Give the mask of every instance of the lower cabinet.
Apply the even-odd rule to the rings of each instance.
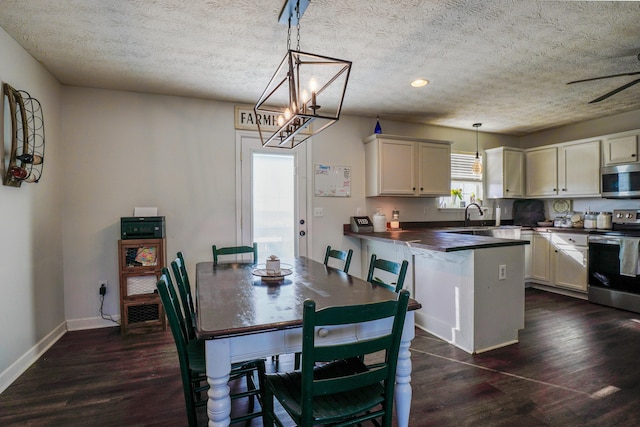
[[[524,274],[525,281],[531,280],[532,270],[532,245],[533,231],[522,231],[520,240],[528,241],[529,245],[524,246],[525,257]]]
[[[554,277],[554,285],[560,287],[567,288],[583,292],[587,292],[587,282],[588,278],[587,269],[588,252],[587,239],[587,235],[568,233],[552,233],[552,261]]]
[[[541,282],[548,285],[550,281],[550,242],[551,233],[547,233],[533,232],[531,243],[531,281]]]
[[[550,232],[533,232],[531,243],[531,262],[532,268],[530,280],[533,282],[565,289],[582,292],[587,292],[587,274],[588,256],[587,235],[576,233]]]

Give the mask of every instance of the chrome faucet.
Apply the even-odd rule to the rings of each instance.
[[[468,212],[469,207],[474,206],[476,206],[478,209],[480,217],[481,216],[483,216],[483,211],[481,207],[476,203],[471,203],[466,206],[464,216],[465,214],[465,221],[464,226],[467,227],[469,226],[470,219],[470,215]]]

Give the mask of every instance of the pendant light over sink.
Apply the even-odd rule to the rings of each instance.
[[[287,24],[289,28],[287,42],[288,51],[254,108],[261,140],[263,146],[286,148],[293,148],[338,121],[340,114],[352,62],[300,51],[300,18],[309,4],[309,0],[287,0],[280,14],[279,22]],[[297,45],[295,51],[290,48],[292,23],[297,26]]]
[[[472,172],[474,175],[478,175],[482,174],[482,165],[481,161],[479,157],[478,133],[478,129],[483,124],[479,123],[474,123],[473,126],[476,130],[476,152],[475,159],[472,166]]]

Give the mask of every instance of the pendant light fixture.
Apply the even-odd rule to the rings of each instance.
[[[351,61],[342,60],[300,51],[300,19],[310,0],[287,0],[280,14],[279,23],[288,23],[287,53],[254,108],[261,140],[263,146],[286,148],[293,148],[338,121],[351,68]],[[290,48],[292,23],[297,26],[297,45],[295,51]]]
[[[475,159],[472,166],[472,173],[475,175],[480,175],[482,172],[482,165],[481,161],[479,157],[479,152],[478,137],[479,127],[483,124],[479,123],[474,123],[473,126],[476,130],[476,152]]]

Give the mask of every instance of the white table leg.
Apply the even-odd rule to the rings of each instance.
[[[207,380],[210,387],[208,394],[207,411],[209,420],[208,427],[225,427],[230,425],[231,402],[230,397],[230,390],[228,384],[231,368],[229,339],[206,340],[206,368]]]
[[[412,365],[410,357],[411,354],[409,349],[413,338],[415,337],[414,320],[414,312],[408,312],[406,318],[399,350],[398,363],[396,373],[395,398],[396,409],[398,421],[398,427],[408,427],[412,395],[412,390],[410,382],[411,378]]]

